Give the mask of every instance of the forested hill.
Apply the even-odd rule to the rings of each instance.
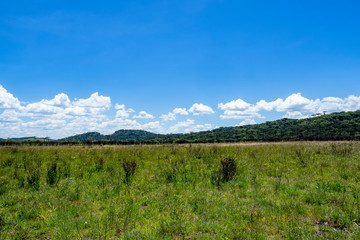
[[[58,140],[61,141],[74,141],[74,142],[78,141],[82,142],[89,141],[112,141],[133,142],[143,142],[151,138],[154,138],[162,136],[162,135],[157,134],[149,132],[142,130],[119,130],[114,133],[110,135],[103,135],[97,132],[91,132],[73,136],[66,138]]]
[[[78,135],[59,140],[62,141],[95,141],[106,142],[108,141],[158,143],[184,143],[201,142],[205,143],[210,142],[227,142],[250,141],[271,141],[294,140],[356,140],[360,139],[360,111],[354,112],[346,112],[336,113],[298,120],[294,119],[283,119],[260,124],[237,127],[228,127],[195,133],[183,134],[172,134],[166,135],[156,134],[141,130],[120,130],[111,135],[104,135],[94,132]]]
[[[160,139],[152,139],[155,140],[165,142],[227,142],[250,141],[271,141],[294,140],[356,140],[360,139],[360,111],[354,112],[346,112],[336,113],[315,117],[303,119],[282,119],[254,125],[250,125],[239,127],[232,127],[220,128],[210,131],[206,131],[197,133],[173,135],[167,135]]]

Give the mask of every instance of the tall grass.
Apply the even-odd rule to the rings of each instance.
[[[328,143],[296,143],[209,145],[211,144],[127,146],[21,147],[0,147],[0,239],[270,239],[360,239],[360,143]]]

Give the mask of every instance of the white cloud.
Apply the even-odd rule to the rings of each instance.
[[[176,108],[174,109],[172,110],[174,111],[167,113],[169,114],[163,114],[159,117],[164,121],[172,121],[176,120],[176,114],[181,115],[187,115],[189,114],[187,110],[185,109],[187,108]]]
[[[53,138],[60,138],[91,131],[98,131],[105,134],[110,134],[119,129],[141,129],[161,133],[195,132],[212,129],[212,124],[197,124],[191,118],[184,121],[175,122],[171,125],[166,121],[173,121],[181,115],[185,116],[191,113],[195,115],[210,114],[214,113],[213,109],[207,105],[196,103],[188,109],[182,108],[175,108],[167,114],[161,115],[158,122],[151,114],[141,110],[137,115],[131,116],[136,112],[132,109],[127,107],[123,104],[115,104],[116,116],[109,119],[109,113],[111,109],[111,101],[110,97],[100,95],[96,92],[87,98],[71,100],[65,93],[58,94],[51,99],[43,99],[37,102],[24,103],[7,91],[4,87],[0,85],[0,138],[27,136],[49,136]],[[345,98],[331,97],[326,97],[322,99],[308,99],[297,92],[283,99],[278,97],[271,101],[260,100],[253,104],[240,99],[234,100],[227,103],[219,103],[217,107],[221,110],[220,119],[244,119],[239,125],[256,124],[255,119],[264,118],[266,112],[282,112],[286,118],[304,118],[316,113],[360,110],[360,96],[351,95]],[[136,118],[156,120],[139,123]]]
[[[110,97],[107,97],[100,95],[99,96],[97,92],[93,94],[88,98],[86,99],[80,99],[72,103],[72,107],[69,109],[73,108],[79,110],[80,110],[81,115],[87,115],[98,114],[105,111],[109,109],[111,105],[111,102]],[[76,113],[76,112],[77,111],[73,112]],[[68,111],[71,112],[73,111]]]
[[[122,105],[116,104],[115,107],[116,110],[117,108],[116,117],[117,118],[123,118],[121,119],[129,118],[130,114],[134,112],[135,112],[132,108],[126,109],[125,105],[123,103]]]
[[[222,110],[241,110],[249,108],[251,105],[248,103],[247,103],[241,99],[237,99],[224,104],[222,103],[218,104],[218,108],[220,108]]]
[[[283,102],[283,100],[279,98],[274,101],[270,102],[266,102],[265,100],[261,100],[256,103],[255,108],[259,111],[271,111]]]
[[[310,110],[311,104],[314,102],[304,97],[299,93],[295,94],[293,94],[286,98],[285,101],[279,101],[277,107],[276,105],[276,110],[280,112],[289,111],[304,111],[305,109]]]
[[[195,103],[188,111],[192,113],[194,114],[192,115],[198,115],[209,114],[213,114],[214,112],[212,108],[206,105],[202,104]]]
[[[16,98],[10,93],[1,85],[0,86],[0,109],[19,109],[20,107],[20,101]]]
[[[189,133],[190,132],[197,132],[211,130],[212,128],[212,124],[205,124],[201,125],[196,125],[189,128],[187,128],[186,127],[185,132]]]
[[[164,131],[159,121],[152,121],[154,122],[149,122],[145,124],[142,125],[142,129],[147,130],[155,131],[158,132],[162,132]]]
[[[125,109],[125,105],[123,104],[119,105],[121,104],[115,104],[115,109],[117,110],[121,109]]]
[[[350,96],[344,99],[344,106],[345,106],[343,110],[344,111],[348,111],[359,110],[360,108],[360,96],[356,97],[358,96],[351,95]]]
[[[43,130],[49,130],[62,128],[66,126],[66,121],[64,120],[43,119],[42,119],[40,120],[32,121],[24,123],[23,124],[24,127],[29,128],[39,128]]]
[[[101,95],[99,96],[97,92],[95,93],[93,93],[89,98],[85,99],[80,99],[74,102],[73,104],[74,106],[94,108],[107,109],[110,107],[111,103],[110,97],[106,97]]]
[[[154,117],[154,116],[150,114],[145,111],[140,111],[138,115],[133,116],[133,118],[148,119],[153,119]]]
[[[186,109],[187,108],[175,108],[173,111],[174,114],[184,115],[188,115],[188,113]]]
[[[19,113],[16,111],[12,109],[7,109],[1,114],[0,115],[0,122],[21,122],[20,118],[19,117]]]
[[[194,124],[194,120],[189,119],[185,121],[177,123],[169,129],[164,129],[163,125],[158,121],[153,121],[140,124],[135,118],[152,119],[155,117],[145,111],[141,111],[130,120],[131,114],[135,112],[132,108],[128,108],[123,104],[115,104],[116,115],[114,119],[109,119],[107,112],[111,107],[111,101],[110,97],[103,96],[96,93],[92,94],[89,98],[70,100],[66,94],[61,93],[49,100],[44,98],[40,101],[22,105],[19,100],[2,88],[1,91],[1,107],[4,111],[0,115],[0,123],[1,137],[40,136],[49,136],[53,138],[60,138],[91,131],[97,131],[106,134],[110,134],[119,129],[141,129],[163,133],[184,131],[184,129]],[[184,115],[189,115],[185,108],[175,108],[171,114],[168,114],[168,118],[175,118],[175,114]]]
[[[94,131],[98,131],[103,133],[110,134],[120,129],[142,129],[142,125],[135,120],[130,119],[116,118],[115,119],[106,121],[98,122],[97,121],[94,125]],[[83,131],[81,132],[85,132],[87,131]]]
[[[31,103],[27,105],[23,108],[21,108],[21,112],[23,116],[34,117],[38,117],[50,115],[56,116],[57,115],[62,118],[72,118],[78,116],[96,116],[109,109],[111,105],[111,101],[109,97],[102,96],[97,93],[92,94],[89,98],[85,99],[81,99],[71,102],[67,95],[63,93],[56,95],[52,100],[44,100],[44,99],[39,102]]]
[[[220,118],[225,119],[240,119],[257,118],[263,118],[262,115],[257,112],[257,111],[258,110],[253,107],[251,107],[251,108],[243,110],[226,110],[225,109],[224,114],[220,115]]]
[[[323,103],[319,106],[318,110],[319,112],[326,111],[330,112],[343,111],[350,111],[359,110],[360,108],[360,95],[359,97],[352,95],[351,95],[344,99],[343,99],[335,97],[329,97],[325,98],[320,102]]]
[[[284,118],[297,119],[301,119],[309,117],[307,115],[303,115],[301,112],[297,111],[293,112],[288,112],[282,117]]]
[[[184,128],[194,124],[195,122],[195,121],[191,119],[187,119],[187,120],[182,122],[178,122],[178,123],[169,128],[169,132],[172,133],[178,133],[180,129],[180,128]]]
[[[255,120],[253,119],[247,119],[243,120],[239,125],[236,126],[243,126],[256,124]]]
[[[304,118],[316,113],[321,113],[324,111],[328,112],[349,111],[360,110],[360,97],[352,95],[344,99],[333,97],[327,97],[321,100],[319,99],[312,100],[304,97],[299,93],[289,95],[285,100],[278,98],[273,101],[268,102],[264,100],[260,100],[255,104],[249,104],[240,99],[223,104],[221,103],[217,106],[225,112],[219,117],[223,119],[241,119],[264,118],[259,112],[266,111],[286,112],[284,117],[293,118]]]
[[[171,121],[176,120],[176,117],[174,113],[170,112],[167,114],[163,114],[159,117],[164,121]]]

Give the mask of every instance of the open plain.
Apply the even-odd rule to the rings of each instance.
[[[286,142],[279,143],[164,145],[100,146],[61,146],[57,147],[35,146],[0,147],[0,239],[215,239],[360,239],[360,142]]]

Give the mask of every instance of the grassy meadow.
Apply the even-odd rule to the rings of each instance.
[[[295,142],[290,143],[242,144],[224,144],[104,146],[43,147],[31,146],[0,147],[0,239],[276,239],[360,239],[360,142]]]

